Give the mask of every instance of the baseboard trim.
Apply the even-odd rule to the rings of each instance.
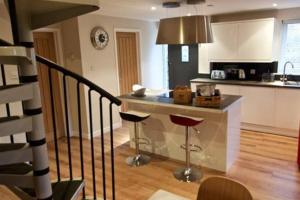
[[[279,128],[267,126],[258,125],[246,123],[241,123],[241,129],[253,131],[268,133],[284,136],[293,137],[297,138],[299,134],[298,131],[298,130],[289,129]]]
[[[101,136],[101,130],[99,129],[94,131],[93,132],[93,138]],[[116,122],[118,123],[114,123],[113,126],[113,130],[117,129],[121,127],[122,127],[122,122]],[[84,139],[88,139],[90,140],[91,138],[90,133],[83,132],[85,133],[82,134]],[[104,127],[104,134],[106,134],[110,132],[110,127],[108,126],[106,127]],[[74,130],[71,132],[73,132],[72,136],[75,137],[79,137],[79,132]]]

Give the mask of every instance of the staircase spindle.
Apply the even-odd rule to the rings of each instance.
[[[102,95],[99,99],[100,116],[100,121],[101,137],[101,149],[102,165],[102,175],[103,195],[103,199],[106,199],[106,182],[105,165],[105,153],[104,136],[104,132],[103,115],[103,97]]]
[[[81,112],[81,106],[80,89],[80,83],[81,82],[77,81],[77,103],[78,121],[78,128],[79,134],[80,154],[81,172],[81,177],[83,181],[85,177],[84,171],[83,148],[83,142],[82,129]],[[86,196],[85,192],[85,188],[83,188],[83,196],[84,200]]]
[[[51,68],[48,68],[48,74],[50,90],[50,98],[51,106],[53,129],[54,136],[55,154],[56,160],[57,174],[57,178],[59,182],[61,181],[60,170],[59,154],[58,143],[57,131],[56,122],[55,112],[54,103],[54,97],[53,92],[52,79]]]
[[[110,120],[110,138],[111,154],[111,166],[112,182],[112,200],[115,200],[116,196],[115,198],[115,177],[114,160],[114,149],[113,132],[113,117],[112,108],[113,104],[114,103],[110,102],[109,110]]]
[[[66,76],[65,74],[63,77],[63,90],[64,100],[65,118],[66,127],[67,141],[68,155],[69,165],[69,169],[70,179],[73,180],[72,163],[71,146],[70,136],[69,123],[68,103],[67,94]]]
[[[93,187],[93,191],[94,199],[97,199],[96,188],[96,182],[95,165],[94,150],[94,146],[93,129],[93,124],[92,109],[92,105],[91,94],[92,90],[90,89],[89,88],[88,95],[88,99],[89,113],[90,131],[91,150],[92,164],[92,173]]]

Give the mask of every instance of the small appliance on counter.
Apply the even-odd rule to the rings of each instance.
[[[246,77],[245,70],[243,69],[239,69],[239,79],[242,80],[246,79]]]
[[[211,62],[210,65],[210,70],[212,78],[213,79],[217,79],[215,78],[214,77],[214,71],[224,71],[225,73],[226,80],[237,80],[258,81],[262,81],[262,75],[265,73],[270,73],[272,76],[272,73],[277,73],[278,71],[278,62],[276,61],[274,62],[263,62],[265,63],[259,62]],[[272,77],[270,77],[271,79],[272,81]]]
[[[212,70],[211,75],[211,79],[220,80],[225,80],[226,79],[226,75],[224,70]]]
[[[190,104],[192,101],[192,93],[191,89],[186,86],[176,86],[173,92],[173,97],[175,105],[176,104]]]
[[[215,89],[217,85],[213,84],[201,84],[196,86],[196,95],[194,103],[195,103],[195,106],[204,107],[219,107],[221,102],[221,94],[219,90]]]
[[[273,73],[263,73],[262,76],[262,81],[265,82],[274,82],[275,80],[275,74]]]

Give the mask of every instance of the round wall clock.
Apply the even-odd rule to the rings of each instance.
[[[91,41],[93,45],[95,48],[100,50],[105,48],[107,45],[109,41],[109,36],[107,32],[101,27],[95,27],[91,32]]]

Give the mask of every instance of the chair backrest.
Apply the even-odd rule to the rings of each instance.
[[[199,189],[197,200],[253,200],[253,198],[251,194],[247,188],[243,185],[242,184],[230,179],[223,177],[211,177],[204,180]]]

